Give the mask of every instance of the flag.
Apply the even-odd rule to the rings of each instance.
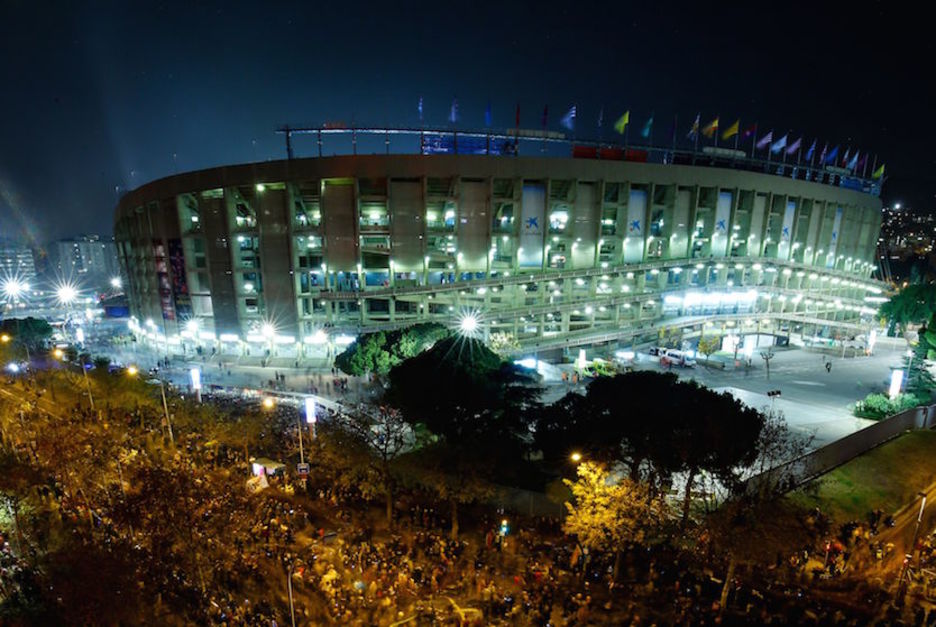
[[[454,98],[451,106],[449,120],[452,123],[456,123],[458,119],[458,109],[457,98]]]
[[[857,164],[857,169],[863,170],[865,166],[867,161],[868,153],[865,153],[859,160]]]
[[[485,126],[490,127],[492,123],[492,109],[490,101],[488,101],[485,112]]]
[[[771,144],[773,140],[773,134],[772,130],[771,130],[759,140],[756,144],[756,149],[763,149]]]
[[[713,120],[703,128],[702,133],[705,137],[710,138],[717,132],[719,123],[719,118],[717,117]]]
[[[629,122],[629,109],[614,123],[614,128],[619,134],[623,134]]]
[[[545,130],[547,126],[548,120],[548,105],[545,105],[544,108],[542,116],[542,128]]]
[[[882,163],[872,174],[872,179],[879,179],[883,177],[885,170],[885,164]]]
[[[841,162],[841,166],[843,167],[848,163],[850,156],[850,146],[846,151],[846,152]]]
[[[699,132],[700,124],[700,114],[697,115],[687,136],[688,138],[693,139],[697,137]]]
[[[848,170],[853,171],[857,166],[859,156],[859,152],[857,149],[855,153],[851,159],[846,166]]]
[[[746,139],[750,137],[756,133],[757,126],[756,123],[746,128],[741,134],[741,138],[742,140]]]
[[[771,145],[770,150],[771,154],[777,154],[781,152],[785,148],[787,144],[787,136],[786,134],[777,140]]]
[[[420,122],[424,121],[423,120],[423,97],[420,96],[418,100],[418,117]]]
[[[786,155],[791,155],[795,153],[800,149],[802,141],[802,137],[801,137],[787,147],[786,151]]]
[[[827,158],[828,148],[828,143],[827,141],[824,145],[819,157],[819,161],[820,165],[824,164]]]
[[[810,160],[812,159],[814,154],[817,143],[817,142],[816,138],[812,143],[805,156],[805,160],[809,161]]]
[[[570,130],[574,130],[574,127],[576,115],[576,107],[574,104],[560,121],[562,126]]]
[[[599,114],[597,124],[599,130],[601,130],[603,126],[603,107],[599,110]]]
[[[722,139],[726,140],[733,136],[737,135],[739,133],[740,125],[740,118],[722,133]]]
[[[654,115],[652,113],[650,117],[646,122],[641,132],[642,137],[649,138],[652,132],[652,128],[654,119]]]
[[[837,145],[828,153],[823,163],[826,165],[830,164],[834,164],[838,154],[839,150],[839,146]]]

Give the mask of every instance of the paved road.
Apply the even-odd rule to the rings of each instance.
[[[813,446],[821,446],[867,426],[871,422],[853,417],[847,406],[871,392],[885,391],[892,367],[900,367],[905,343],[901,340],[894,342],[880,342],[873,356],[842,358],[840,354],[828,355],[809,349],[778,349],[770,367],[770,380],[767,379],[763,361],[756,352],[751,368],[728,369],[724,370],[699,366],[692,369],[673,368],[673,372],[715,389],[728,391],[753,407],[762,408],[771,404],[765,392],[779,388],[782,394],[775,402],[775,408],[782,411],[794,430],[814,436]],[[330,368],[323,363],[294,368],[291,360],[279,360],[271,367],[225,361],[220,368],[218,362],[193,356],[189,359],[174,358],[170,369],[161,373],[183,388],[189,384],[188,369],[196,365],[202,370],[204,384],[267,389],[276,372],[286,377],[284,388],[291,391],[307,393],[313,385],[321,396],[348,401],[364,400],[375,396],[380,390],[362,378],[348,377],[348,390],[340,393],[334,387]],[[154,365],[160,354],[149,350],[139,343],[129,347],[115,347],[102,342],[91,351],[105,354],[122,363],[134,363],[146,370]],[[555,376],[549,376],[544,401],[551,402],[559,398],[573,387]],[[645,359],[634,364],[636,368],[660,370],[658,363]],[[832,361],[831,373],[825,370],[825,361]],[[571,364],[560,367],[571,371]],[[584,385],[578,385],[578,391],[584,391]]]

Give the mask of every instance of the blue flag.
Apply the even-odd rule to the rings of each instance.
[[[489,100],[485,112],[485,126],[490,127],[492,123],[492,113],[491,104]]]
[[[641,132],[642,138],[649,138],[652,132],[652,128],[654,120],[654,114],[653,113],[645,124]]]
[[[780,153],[787,144],[787,136],[786,134],[774,142],[771,146],[770,150],[771,154],[776,154]]]
[[[823,163],[823,164],[827,165],[831,163],[835,163],[839,150],[839,146],[837,145],[828,153]]]
[[[457,98],[454,98],[451,106],[449,120],[452,123],[456,123],[458,119],[458,109]]]
[[[420,122],[424,121],[423,120],[423,97],[420,96],[418,102],[418,117]]]
[[[560,122],[562,126],[570,130],[574,130],[574,127],[576,115],[576,107],[574,104],[567,113],[563,117]]]
[[[848,161],[847,168],[849,170],[854,170],[857,166],[858,161],[859,157],[859,152],[860,151],[856,150],[855,154],[854,154],[849,162]]]
[[[810,160],[811,160],[814,154],[816,148],[817,142],[818,141],[814,139],[812,143],[805,156],[805,160],[809,161]]]

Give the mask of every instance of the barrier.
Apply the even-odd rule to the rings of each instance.
[[[814,450],[798,458],[749,478],[745,482],[745,494],[762,494],[768,492],[787,492],[824,474],[870,450],[910,430],[930,429],[936,426],[936,404],[910,409],[877,422],[823,447]]]

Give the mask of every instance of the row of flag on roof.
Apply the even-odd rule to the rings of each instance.
[[[743,125],[739,118],[719,132],[721,119],[717,116],[703,126],[701,114],[697,114],[688,131],[687,138],[694,141],[697,148],[701,137],[711,141],[717,146],[719,139],[726,141],[734,139],[734,147],[738,149],[740,142],[751,141],[753,153],[764,150],[768,160],[777,155],[784,160],[791,157],[817,165],[841,167],[854,173],[865,172],[869,164],[870,153],[848,147],[840,159],[840,144],[833,147],[826,141],[817,155],[818,138],[808,142],[803,135],[795,138],[789,133],[775,135],[773,129],[759,135],[757,123]],[[614,131],[627,137],[631,121],[630,111],[626,110],[613,124]],[[576,129],[577,106],[573,104],[560,119],[560,125],[571,131]],[[652,111],[640,128],[639,135],[645,139],[652,139],[655,115]],[[884,176],[885,164],[878,165],[876,156],[871,165],[871,177],[878,180]],[[448,120],[452,124],[459,122],[458,101],[453,99]],[[485,126],[492,126],[492,109],[489,101],[485,110]],[[674,146],[678,135],[678,118],[674,118],[671,130],[671,138]],[[548,126],[549,110],[547,104],[542,111],[541,124],[544,129]],[[605,116],[603,107],[598,113],[598,130],[604,129]],[[418,100],[419,121],[423,121],[423,97]],[[516,109],[516,127],[520,126],[520,105]]]

